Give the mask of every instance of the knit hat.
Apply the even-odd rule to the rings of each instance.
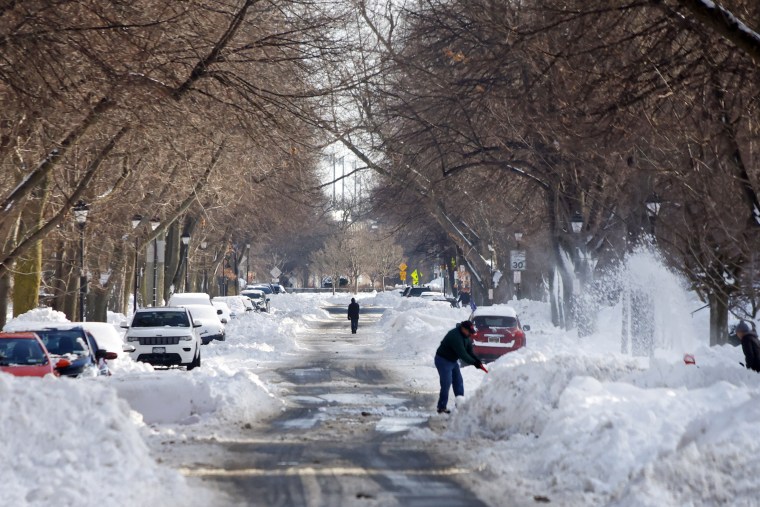
[[[471,333],[473,333],[476,331],[473,322],[468,320],[467,320],[460,322],[460,327],[466,329]]]
[[[745,321],[743,320],[738,323],[735,329],[735,332],[740,332],[747,333],[752,331],[752,327]]]

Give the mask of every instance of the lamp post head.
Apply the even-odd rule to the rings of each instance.
[[[76,223],[83,228],[86,222],[89,211],[89,206],[81,199],[72,207]]]
[[[662,201],[659,196],[655,192],[649,196],[645,202],[648,214],[650,217],[655,218],[659,213]]]
[[[135,229],[138,227],[142,220],[142,215],[136,214],[132,217],[131,222],[133,229]]]
[[[201,242],[200,246],[201,250],[206,250],[206,249],[208,246],[208,242],[204,240],[204,241]]]
[[[579,211],[576,211],[573,215],[571,222],[571,226],[574,233],[580,233],[583,227],[583,217]]]
[[[181,236],[181,240],[184,245],[188,245],[190,241],[190,235],[188,234],[184,234]]]
[[[519,242],[520,242],[523,236],[523,233],[521,232],[515,232],[514,235],[516,241]]]
[[[150,225],[152,230],[156,230],[159,226],[160,224],[160,220],[156,217],[155,217],[150,220]]]

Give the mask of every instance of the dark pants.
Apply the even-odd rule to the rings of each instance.
[[[448,401],[449,390],[453,385],[454,396],[464,396],[464,391],[463,378],[457,361],[450,361],[436,354],[434,362],[439,374],[440,382],[440,392],[437,407],[439,409],[446,409]]]
[[[352,334],[356,334],[356,332],[358,328],[358,323],[359,319],[357,318],[351,318],[351,330]]]

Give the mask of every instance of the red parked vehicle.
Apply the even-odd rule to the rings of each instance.
[[[497,305],[479,307],[474,310],[469,319],[475,324],[476,332],[471,336],[474,353],[485,362],[491,362],[505,354],[517,350],[526,345],[526,338],[525,331],[530,331],[530,326],[522,326],[514,308],[506,305]]]
[[[53,360],[41,340],[36,334],[29,332],[19,333],[0,333],[0,371],[6,372],[16,376],[26,376],[43,377],[50,374],[57,376],[59,375],[58,369],[70,366],[70,362],[66,359]]]

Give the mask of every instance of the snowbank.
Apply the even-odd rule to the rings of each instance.
[[[139,422],[111,388],[98,382],[50,378],[18,378],[0,372],[0,422],[5,438],[0,439],[0,474],[3,479],[2,504],[20,507],[30,505],[99,505],[110,506],[133,505],[203,505],[210,498],[204,491],[191,489],[180,474],[155,463],[138,431]]]

